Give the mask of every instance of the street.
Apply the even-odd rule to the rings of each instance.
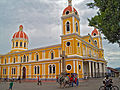
[[[58,83],[54,82],[42,82],[42,87],[41,85],[37,85],[37,82],[23,82],[19,84],[18,82],[14,82],[13,89],[14,90],[60,90],[64,88],[60,88]],[[67,87],[63,89],[68,90],[99,90],[99,88],[102,84],[102,82],[103,78],[93,78],[95,79],[84,80],[80,80],[79,85],[78,87],[74,85],[74,87],[70,87],[66,86]],[[9,86],[9,83],[11,82],[0,82],[0,90],[8,90]],[[116,86],[120,87],[120,82],[118,78],[112,78],[113,80],[113,85],[118,85]]]

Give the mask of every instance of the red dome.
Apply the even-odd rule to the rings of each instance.
[[[28,37],[24,31],[23,33],[23,26],[21,24],[19,27],[19,31],[17,32],[13,35],[13,39],[16,38],[21,38],[28,39]]]
[[[72,6],[69,6],[65,8],[63,12],[63,16],[66,12],[67,11],[72,12]],[[75,14],[77,12],[77,15],[78,13],[76,9],[74,7],[73,9]]]
[[[93,36],[98,35],[98,32],[96,28],[92,31],[91,35]]]

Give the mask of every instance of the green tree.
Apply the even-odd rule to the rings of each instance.
[[[96,15],[90,19],[88,19],[89,23],[89,26],[92,26],[96,28],[101,32],[103,33],[105,37],[103,38],[107,39],[110,43],[118,43],[120,47],[120,0],[94,0],[94,2],[89,3],[86,5],[90,7],[88,8],[96,8],[97,6],[98,11]]]

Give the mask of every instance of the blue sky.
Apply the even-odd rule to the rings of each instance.
[[[14,33],[18,31],[19,25],[22,24],[24,28],[24,33],[25,31],[29,38],[29,49],[36,48],[44,46],[52,45],[56,44],[60,44],[60,37],[62,30],[61,22],[61,18],[62,12],[67,5],[67,0],[0,0],[0,54],[4,54],[10,51],[11,49],[11,40]],[[92,17],[96,14],[97,10],[98,9],[88,9],[88,6],[87,8],[86,3],[91,2],[91,0],[73,0],[73,5],[77,10],[79,12],[80,20],[80,26],[81,34],[82,36],[92,32],[93,28],[88,26],[88,23],[87,18],[91,18]],[[103,45],[105,52],[105,58],[108,62],[108,66],[115,67],[120,67],[120,47],[116,44],[108,44],[108,42],[107,40],[103,40]]]

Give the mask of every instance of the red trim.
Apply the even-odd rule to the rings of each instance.
[[[67,11],[72,12],[72,8],[73,7],[69,6],[65,8],[63,12],[64,15],[66,12]],[[75,13],[76,11],[78,13],[76,9],[74,8],[73,8]]]
[[[98,34],[98,33],[97,29],[94,29],[91,34],[92,35],[94,35],[95,32],[97,36]]]

